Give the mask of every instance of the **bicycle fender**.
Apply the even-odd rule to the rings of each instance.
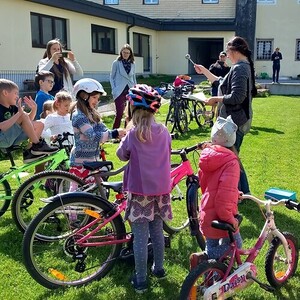
[[[187,178],[187,190],[186,197],[187,201],[186,202],[188,215],[189,217],[189,224],[192,237],[193,236],[195,236],[199,230],[199,224],[198,215],[199,211],[198,200],[198,195],[199,181],[197,176],[195,175],[194,175]]]

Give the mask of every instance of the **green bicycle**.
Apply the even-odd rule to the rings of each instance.
[[[45,169],[48,170],[56,170],[54,169],[69,170],[69,154],[71,147],[69,144],[65,145],[64,142],[70,140],[67,138],[73,134],[67,133],[62,134],[58,136],[57,141],[60,150],[54,153],[47,155],[41,157],[33,162],[27,163],[21,166],[16,166],[13,156],[13,152],[22,148],[15,145],[5,149],[1,149],[2,153],[8,157],[11,163],[10,169],[6,172],[0,174],[0,217],[6,212],[9,207],[14,194],[17,188],[27,179],[31,177],[35,167],[42,164],[45,164]]]

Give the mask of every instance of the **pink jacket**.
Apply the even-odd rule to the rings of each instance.
[[[239,190],[238,192],[238,185],[240,174],[240,169],[239,162],[236,155],[230,150],[221,146],[215,145],[206,148],[202,151],[199,162],[200,169],[199,172],[199,176],[202,194],[200,217],[200,229],[207,238],[220,238],[228,236],[227,232],[222,230],[214,229],[211,225],[212,220],[221,220],[232,224],[236,222],[234,217],[238,212],[238,207],[237,209]]]

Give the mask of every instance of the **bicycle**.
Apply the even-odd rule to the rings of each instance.
[[[226,222],[212,221],[212,227],[223,230],[227,230],[230,238],[230,248],[226,252],[218,261],[210,260],[201,263],[189,273],[182,285],[180,296],[180,300],[191,299],[225,299],[231,297],[239,291],[244,289],[255,282],[262,288],[269,292],[273,292],[287,282],[288,279],[293,276],[297,268],[298,260],[298,244],[297,240],[293,234],[286,232],[280,232],[275,225],[275,217],[271,208],[273,206],[285,205],[288,209],[300,211],[300,204],[287,199],[280,200],[276,202],[269,200],[264,201],[250,195],[243,195],[242,199],[249,199],[255,202],[259,205],[265,207],[266,211],[265,215],[266,221],[254,246],[249,249],[238,249],[233,236],[234,229],[232,225]],[[271,242],[266,256],[265,263],[265,272],[269,285],[261,282],[257,279],[257,267],[254,262],[259,254],[261,249],[266,241]],[[246,260],[242,261],[241,256],[246,256]]]
[[[125,211],[127,201],[126,196],[122,191],[122,182],[102,182],[103,187],[116,191],[115,201],[112,203],[100,196],[85,192],[75,192],[62,194],[48,199],[49,204],[42,209],[34,218],[28,226],[23,239],[23,245],[24,263],[29,273],[37,282],[46,287],[52,289],[62,286],[79,286],[84,285],[93,280],[99,279],[106,275],[112,268],[116,260],[122,256],[122,245],[132,242],[131,233],[127,231],[121,213]],[[175,151],[174,152],[182,157],[182,163],[173,170],[173,187],[183,178],[187,177],[187,198],[188,218],[191,229],[191,235],[194,235],[203,247],[204,241],[199,229],[198,218],[198,202],[197,191],[199,186],[198,179],[194,174],[185,153],[201,148],[202,143],[191,147]],[[168,227],[174,229],[170,224],[165,223],[164,228]]]
[[[46,170],[53,170],[59,168],[64,169],[68,169],[68,166],[70,146],[62,144],[69,139],[67,138],[72,134],[68,133],[64,133],[66,134],[59,136],[57,140],[60,150],[54,153],[47,155],[45,155],[32,162],[25,164],[21,166],[16,166],[12,153],[17,150],[21,150],[21,146],[13,146],[0,150],[9,158],[11,165],[10,169],[6,172],[0,174],[0,201],[2,202],[0,206],[0,217],[6,212],[10,205],[10,203],[16,190],[16,186],[20,186],[26,177],[30,177],[30,173],[34,168],[35,166],[46,163]],[[15,180],[15,184],[11,185],[11,180]]]

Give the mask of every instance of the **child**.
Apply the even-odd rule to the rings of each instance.
[[[43,106],[43,110],[40,116],[40,121],[44,123],[45,122],[45,118],[50,114],[54,113],[53,106],[53,100],[48,100],[44,102]],[[48,143],[52,142],[51,141],[50,139],[51,137],[51,132],[49,128],[46,130],[44,129],[41,135],[46,141]]]
[[[55,95],[55,99],[53,103],[53,107],[54,113],[48,115],[45,119],[44,126],[44,130],[50,129],[51,133],[50,141],[55,142],[58,134],[62,134],[66,132],[73,134],[73,128],[72,123],[70,117],[70,108],[72,101],[72,97],[68,92],[64,91],[60,91]],[[73,144],[73,139],[70,139],[71,144]],[[68,144],[68,141],[65,142]]]
[[[227,231],[225,231],[213,228],[210,223],[214,220],[218,220],[227,222],[233,225],[236,230],[234,237],[237,242],[238,247],[242,247],[242,240],[239,232],[237,219],[234,218],[238,213],[238,200],[239,196],[238,185],[240,174],[240,164],[234,145],[236,138],[237,125],[232,120],[230,115],[226,119],[218,117],[212,129],[211,133],[212,145],[207,145],[201,153],[199,164],[200,168],[199,173],[202,194],[200,216],[200,228],[206,239],[206,253],[195,253],[191,255],[190,260],[191,269],[195,267],[197,264],[206,259],[217,259],[221,257],[228,248],[230,243]]]
[[[135,264],[135,273],[131,282],[137,293],[142,293],[147,290],[147,260],[148,252],[147,247],[149,235],[153,244],[154,259],[154,263],[151,269],[153,275],[159,278],[165,277],[165,271],[163,267],[164,249],[163,220],[170,220],[172,217],[170,202],[170,163],[171,137],[166,127],[155,122],[154,114],[159,108],[161,104],[161,97],[153,88],[144,84],[138,84],[129,90],[127,98],[133,107],[132,114],[132,121],[133,125],[124,139],[122,139],[117,152],[117,156],[123,161],[129,161],[124,176],[124,190],[128,191],[128,202],[126,210],[125,219],[129,219],[134,237],[133,241],[133,245]]]
[[[43,105],[45,101],[50,100],[54,100],[54,97],[48,93],[52,90],[54,82],[54,75],[52,72],[46,71],[41,71],[36,74],[35,79],[35,83],[38,87],[39,85],[39,90],[36,95],[35,100],[37,107],[36,120],[39,120],[43,109]]]
[[[52,153],[57,151],[57,147],[51,147],[46,144],[44,140],[40,140],[41,133],[44,127],[42,122],[34,121],[36,113],[36,104],[31,97],[18,98],[19,94],[18,86],[12,81],[4,79],[0,79],[0,148],[7,148],[13,145],[17,145],[28,138],[29,138],[32,143],[32,147],[23,153],[24,164],[35,160],[42,155]],[[26,113],[22,107],[26,105],[31,112]]]
[[[73,93],[77,98],[76,109],[71,118],[74,132],[74,145],[71,151],[70,160],[70,165],[71,167],[70,172],[83,179],[90,172],[81,165],[85,161],[94,161],[98,160],[100,153],[99,143],[103,143],[113,138],[122,138],[127,132],[123,129],[119,129],[109,130],[101,120],[99,112],[97,110],[97,106],[101,96],[106,94],[101,84],[96,80],[88,78],[83,78],[75,83]]]

